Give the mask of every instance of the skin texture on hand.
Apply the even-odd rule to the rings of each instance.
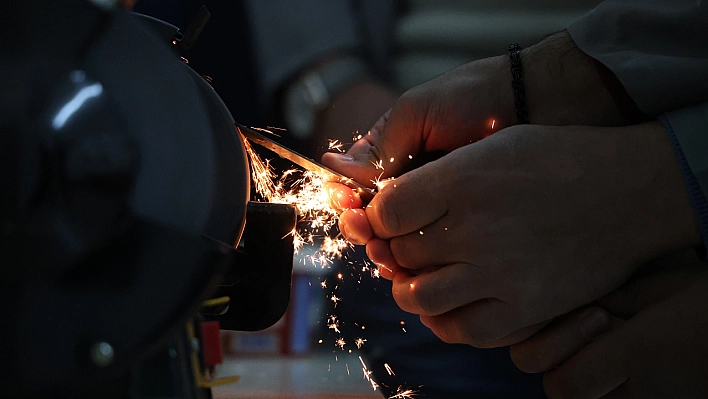
[[[460,342],[482,347],[512,344],[527,338],[553,318],[600,298],[620,286],[641,264],[664,253],[701,242],[675,157],[663,128],[658,122],[628,127],[610,128],[520,126],[509,128],[475,144],[467,146],[401,176],[381,190],[364,211],[373,233],[366,246],[371,260],[392,272],[394,298],[403,310],[421,315],[421,320],[446,342]],[[365,242],[368,235],[351,222],[355,215],[345,214],[340,221],[346,234]]]

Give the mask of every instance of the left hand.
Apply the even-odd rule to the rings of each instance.
[[[583,327],[580,318],[573,315],[552,328],[512,348],[512,356],[517,364],[525,364],[526,371],[541,371],[530,366],[529,360],[534,359],[535,365],[549,370],[544,377],[544,388],[549,399],[562,398],[566,399],[625,398],[649,399],[705,397],[708,392],[708,364],[705,360],[708,353],[708,273],[705,263],[700,263],[700,271],[693,270],[692,278],[687,288],[646,308],[625,322],[619,318],[607,315],[607,327],[614,325],[614,329],[592,340],[580,333]]]
[[[421,315],[421,320],[446,342],[459,342],[481,347],[506,345],[522,341],[544,326],[546,321],[591,302],[619,287],[641,264],[665,252],[699,243],[700,238],[674,154],[663,127],[657,123],[621,128],[604,128],[521,126],[509,128],[475,144],[466,146],[404,175],[381,190],[364,212],[347,211],[339,222],[345,235],[367,245],[367,251],[373,262],[389,270],[394,281],[393,294],[401,309]]]

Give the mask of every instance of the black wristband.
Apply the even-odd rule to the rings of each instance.
[[[521,47],[516,43],[509,46],[508,50],[511,62],[512,84],[515,99],[516,113],[519,124],[529,124],[528,111],[525,96],[525,90],[523,82],[522,66],[521,64],[520,55]]]

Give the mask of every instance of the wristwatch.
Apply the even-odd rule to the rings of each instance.
[[[363,61],[354,57],[342,57],[305,72],[289,86],[285,90],[283,101],[283,116],[289,132],[295,137],[302,140],[310,138],[316,126],[318,113],[328,107],[337,92],[358,81],[367,77],[367,67]]]

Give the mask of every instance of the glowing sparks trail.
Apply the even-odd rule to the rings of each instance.
[[[384,366],[389,375],[391,375],[395,376],[395,374],[392,369],[388,363],[384,363]]]

